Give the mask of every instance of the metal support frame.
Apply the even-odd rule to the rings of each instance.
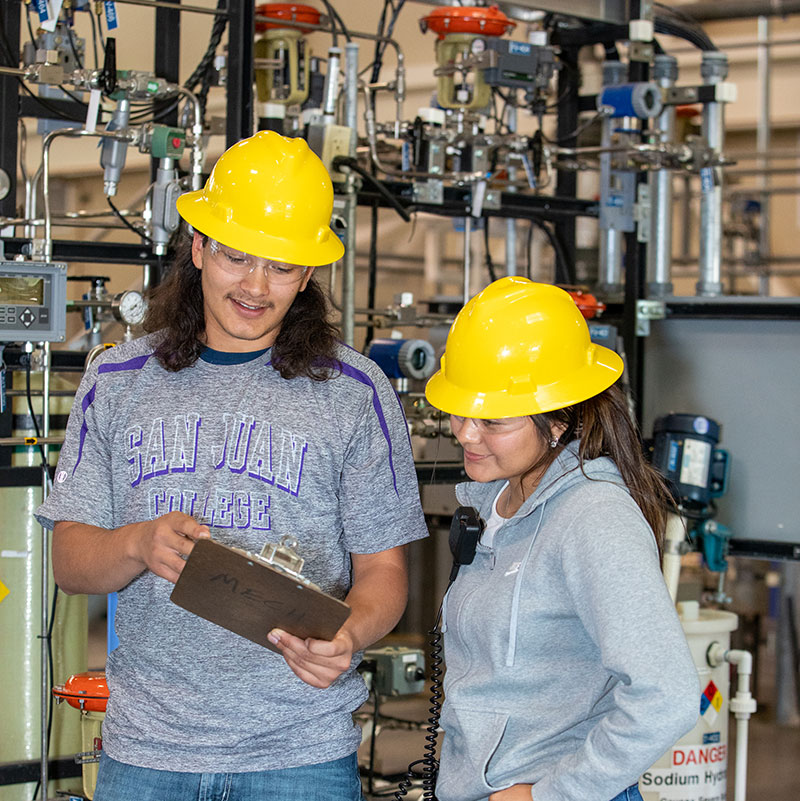
[[[227,109],[226,122],[226,148],[253,134],[254,112],[253,88],[254,76],[253,59],[254,37],[254,3],[250,0],[229,0],[228,47]]]
[[[19,116],[19,91],[17,78],[9,75],[0,75],[0,119],[15,122],[5,125],[0,135],[0,167],[8,176],[10,183],[9,193],[0,202],[0,216],[14,217],[16,205],[16,161],[18,146],[18,133],[16,122]],[[6,47],[0,48],[4,58],[18,54],[20,49],[20,16],[21,0],[5,0],[0,6],[0,22],[5,33],[5,41],[11,50],[10,54],[5,53]]]
[[[579,85],[578,56],[579,46],[562,47],[561,58],[564,68],[559,71],[557,85],[557,95],[561,100],[558,106],[556,138],[559,144],[569,147],[577,146],[577,138],[574,134],[577,129],[579,116],[578,109]],[[574,264],[576,251],[576,232],[575,219],[571,218],[555,222],[555,236],[559,238],[563,244],[566,258],[569,264]],[[556,195],[561,198],[577,198],[577,175],[574,171],[557,170]]]

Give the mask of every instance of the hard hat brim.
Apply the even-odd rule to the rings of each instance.
[[[524,416],[543,413],[574,405],[595,396],[612,385],[622,374],[624,365],[620,356],[611,349],[595,345],[593,362],[550,385],[541,385],[530,391],[515,393],[508,389],[483,392],[462,388],[448,380],[442,369],[432,376],[425,387],[425,396],[430,404],[445,413],[467,418],[488,419]]]
[[[291,264],[305,266],[321,266],[333,263],[341,258],[345,251],[344,245],[331,229],[325,241],[320,242],[308,241],[297,242],[280,238],[242,226],[231,220],[224,220],[214,214],[201,189],[179,195],[176,204],[179,215],[196,230],[227,246],[251,255]]]

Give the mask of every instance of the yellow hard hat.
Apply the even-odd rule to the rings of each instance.
[[[449,332],[440,370],[430,378],[425,390],[427,400],[438,409],[458,416],[489,419],[537,414],[569,406],[592,397],[612,385],[623,372],[623,361],[616,352],[591,342],[587,324],[570,295],[560,288],[519,277],[505,277],[494,282],[469,301],[458,314]]]
[[[178,213],[195,229],[225,245],[252,255],[292,264],[314,266],[329,264],[341,258],[345,248],[330,226],[333,203],[333,190],[329,175],[321,161],[301,138],[287,138],[271,131],[262,131],[232,146],[217,161],[203,189],[183,194],[177,200]]]

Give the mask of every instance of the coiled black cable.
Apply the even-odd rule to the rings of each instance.
[[[413,785],[414,780],[422,778],[423,794],[421,798],[425,801],[435,801],[435,786],[438,775],[439,763],[436,757],[436,751],[443,696],[442,683],[443,670],[441,618],[442,610],[441,605],[433,629],[428,632],[430,649],[429,656],[431,690],[429,711],[430,715],[427,722],[424,751],[424,757],[409,764],[406,775],[399,783],[394,795],[395,801],[402,801]],[[421,774],[414,771],[421,766]]]

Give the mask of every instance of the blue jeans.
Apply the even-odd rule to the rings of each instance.
[[[237,773],[184,773],[143,768],[118,762],[101,752],[98,779],[92,801],[363,801],[356,754],[329,762],[293,768]]]
[[[610,801],[643,801],[637,784],[633,784]]]

